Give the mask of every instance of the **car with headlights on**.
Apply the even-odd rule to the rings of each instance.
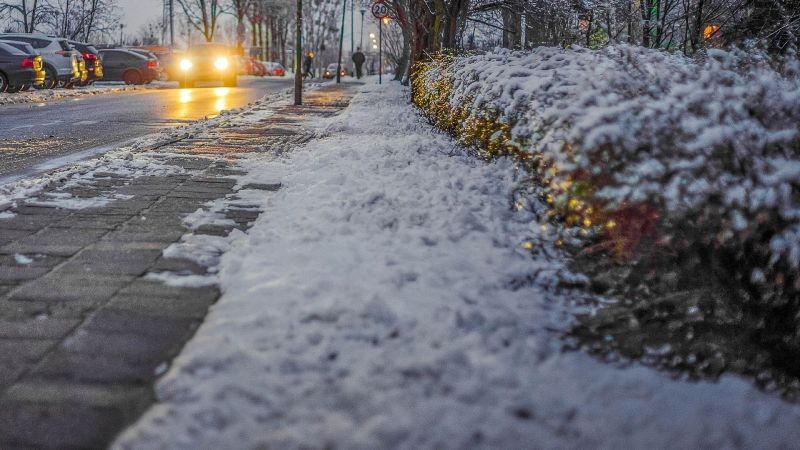
[[[172,65],[176,65],[169,72],[171,78],[179,82],[180,87],[194,87],[196,82],[221,82],[224,87],[235,87],[238,83],[237,75],[239,70],[235,56],[230,47],[216,43],[202,43],[192,47],[179,57],[173,59]]]
[[[20,86],[33,83],[35,76],[32,58],[21,50],[4,43],[0,43],[0,92],[6,92],[10,86]]]
[[[323,78],[331,79],[336,77],[337,65],[336,63],[332,63],[328,65],[323,73]],[[347,75],[346,71],[342,64],[340,72],[340,77],[343,77]]]
[[[32,60],[34,72],[34,79],[32,83],[18,84],[10,84],[6,90],[6,92],[11,92],[26,91],[32,86],[41,88],[45,80],[45,72],[43,66],[43,61],[40,53],[29,44],[21,41],[5,40],[0,40],[0,43],[7,44],[21,51],[30,57]]]

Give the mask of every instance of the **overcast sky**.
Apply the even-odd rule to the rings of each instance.
[[[124,32],[126,36],[138,36],[142,26],[154,20],[160,22],[162,14],[162,0],[118,0],[121,8],[122,22],[125,26]]]

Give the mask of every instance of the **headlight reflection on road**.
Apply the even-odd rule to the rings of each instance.
[[[179,118],[184,118],[189,116],[191,111],[192,93],[192,89],[180,89],[178,99],[179,107],[176,109],[174,117]]]
[[[215,110],[218,112],[226,109],[226,97],[229,93],[230,89],[226,87],[218,87],[214,89],[214,94],[216,98],[215,106]]]

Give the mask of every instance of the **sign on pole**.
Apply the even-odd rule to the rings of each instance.
[[[371,11],[374,17],[380,20],[388,16],[389,12],[388,6],[381,0],[376,0],[371,7]]]

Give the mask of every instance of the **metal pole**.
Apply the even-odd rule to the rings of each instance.
[[[382,84],[382,30],[383,20],[379,18],[379,84]]]
[[[365,11],[366,10],[362,9],[360,10],[361,16],[361,24],[360,39],[360,43],[359,47],[362,49],[362,53],[364,51],[363,42],[363,37],[364,17]]]
[[[296,36],[295,51],[295,62],[294,67],[295,71],[294,88],[294,105],[302,105],[302,70],[301,66],[302,60],[302,18],[302,0],[296,0],[296,27],[295,32]]]
[[[352,0],[351,3],[351,28],[350,32],[351,36],[351,44],[350,51],[351,57],[354,52],[354,16],[355,0]]]
[[[173,48],[175,44],[174,37],[174,0],[169,0],[169,11],[170,25],[169,23],[170,31],[170,44]]]
[[[340,83],[341,79],[341,64],[343,48],[343,38],[345,22],[346,12],[346,4],[347,0],[344,0],[343,5],[343,12],[341,24],[339,46],[337,67],[336,84]]]

